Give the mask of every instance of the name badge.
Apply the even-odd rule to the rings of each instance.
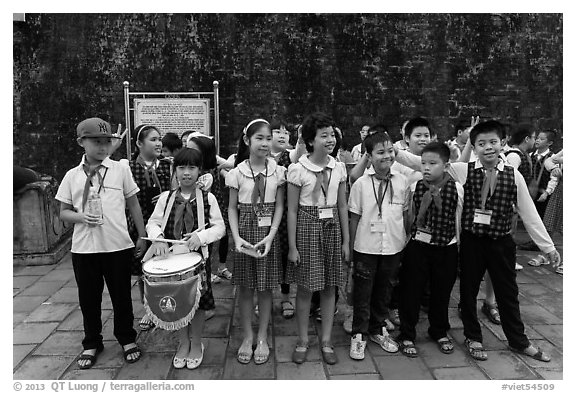
[[[422,228],[418,228],[415,235],[414,239],[425,243],[431,243],[432,234],[429,230]]]
[[[319,219],[329,219],[334,217],[333,210],[333,208],[331,207],[319,207],[318,209]]]
[[[473,223],[478,224],[486,225],[490,225],[491,220],[492,212],[491,210],[475,209],[474,214],[474,219]]]
[[[272,222],[272,216],[270,215],[267,215],[263,216],[259,216],[258,219],[258,227],[270,227]]]
[[[380,220],[370,221],[370,231],[374,233],[375,232],[381,233],[386,232],[386,227],[384,221]]]

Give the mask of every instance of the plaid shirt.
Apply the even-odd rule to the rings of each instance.
[[[531,159],[527,154],[518,149],[514,148],[505,153],[506,158],[510,153],[515,153],[520,156],[521,162],[518,168],[517,168],[524,178],[526,184],[529,184],[533,177],[533,173],[531,172],[532,164],[530,163]]]
[[[471,161],[468,165],[467,179],[464,188],[464,201],[462,217],[462,229],[470,231],[479,236],[486,236],[495,239],[499,238],[509,233],[512,225],[513,207],[517,199],[517,192],[514,175],[514,168],[507,165],[503,166],[503,170],[498,171],[498,175],[496,188],[493,194],[487,199],[485,208],[492,211],[491,220],[490,225],[477,224],[473,223],[474,217],[474,211],[481,208],[481,191],[485,175],[483,168],[474,169],[475,163]]]
[[[444,246],[449,244],[456,235],[456,211],[458,203],[458,194],[455,181],[451,178],[441,190],[442,206],[442,211],[440,214],[436,206],[432,201],[427,211],[425,221],[426,225],[431,231],[431,244]],[[423,196],[427,189],[422,180],[417,183],[413,198],[415,215],[418,214]],[[412,226],[412,237],[416,236],[417,227],[414,223]]]

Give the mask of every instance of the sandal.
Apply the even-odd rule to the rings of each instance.
[[[484,302],[482,307],[481,310],[488,318],[492,323],[497,325],[501,325],[501,321],[499,312],[496,304],[489,304],[485,302]]]
[[[266,340],[262,340],[258,341],[257,346],[254,352],[254,361],[257,365],[265,363],[268,361],[270,352],[268,344]]]
[[[403,341],[399,341],[399,348],[402,354],[410,358],[415,358],[419,356],[416,348],[413,342],[409,340],[401,340]]]
[[[472,358],[479,361],[484,361],[488,359],[487,354],[482,345],[482,343],[466,338],[464,343],[468,351]]]
[[[333,365],[337,363],[337,358],[332,346],[330,343],[324,342],[321,347],[321,351],[324,362],[325,362],[330,365]]]
[[[536,360],[538,360],[544,362],[550,362],[551,359],[549,355],[545,353],[538,347],[534,347],[537,351],[536,353],[532,354],[527,353],[528,348],[532,347],[532,345],[529,345],[528,347],[522,350],[516,349],[517,348],[510,347],[510,349],[514,352],[528,356]]]
[[[238,362],[242,364],[248,364],[252,358],[253,354],[252,345],[252,341],[250,340],[244,340],[238,351],[237,358]],[[248,350],[246,349],[249,348]]]
[[[186,360],[185,364],[187,368],[187,369],[192,370],[198,368],[201,364],[203,360],[204,352],[204,345],[205,344],[201,343],[201,354],[199,358],[191,358],[189,357],[184,360]]]
[[[294,306],[291,301],[287,300],[281,301],[282,315],[285,319],[289,319],[293,317],[295,309]]]
[[[529,260],[528,263],[530,266],[537,267],[543,265],[548,265],[551,263],[550,262],[546,256],[542,255],[539,255]]]
[[[452,341],[448,337],[444,337],[437,340],[436,340],[438,344],[440,351],[445,354],[450,354],[454,352],[454,346]]]
[[[558,274],[563,275],[563,264],[561,264],[556,268],[555,272]]]
[[[297,364],[301,364],[305,362],[306,360],[306,356],[309,348],[309,344],[307,342],[305,343],[298,341],[295,348],[293,352],[292,358],[293,362]]]
[[[142,353],[139,347],[134,343],[135,346],[131,348],[127,349],[123,349],[123,356],[126,362],[129,363],[134,363],[140,360]],[[132,354],[137,354],[139,355],[135,358],[131,358],[127,357]]]
[[[101,344],[95,348],[96,350],[94,354],[94,355],[83,353],[79,357],[78,361],[83,360],[87,360],[91,363],[86,363],[85,365],[81,365],[78,363],[78,367],[83,370],[92,368],[96,363],[98,355],[98,354],[102,352],[104,348],[103,344]],[[92,349],[88,349],[84,351],[87,351]]]
[[[217,274],[218,276],[227,280],[231,280],[232,278],[232,273],[227,269],[229,268],[225,268],[221,270],[219,269],[217,270]]]
[[[145,314],[142,318],[139,323],[140,330],[143,331],[147,331],[156,326],[155,325],[155,324],[147,314]]]

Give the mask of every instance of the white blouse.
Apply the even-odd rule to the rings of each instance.
[[[300,156],[299,162],[289,166],[287,179],[290,184],[300,187],[300,193],[299,204],[303,206],[312,206],[337,205],[338,192],[339,184],[347,181],[347,173],[345,164],[336,161],[332,156],[328,156],[329,160],[328,165],[325,167],[332,170],[328,176],[330,180],[328,187],[326,199],[321,189],[316,203],[314,204],[313,193],[317,180],[316,174],[322,171],[322,167],[318,166],[310,161],[308,155]]]
[[[235,168],[231,170],[226,176],[225,182],[227,187],[233,188],[238,191],[238,202],[245,204],[252,204],[252,194],[255,182],[252,175],[256,176],[260,173],[267,175],[265,194],[265,203],[273,203],[276,199],[277,188],[286,184],[286,168],[277,164],[273,158],[267,158],[267,169],[252,172],[249,165],[248,160],[243,161]]]

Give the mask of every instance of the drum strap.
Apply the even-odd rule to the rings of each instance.
[[[198,227],[201,228],[205,227],[204,204],[202,192],[197,186],[196,191],[197,216],[198,218]],[[204,260],[208,260],[208,247],[202,245],[201,250]]]

